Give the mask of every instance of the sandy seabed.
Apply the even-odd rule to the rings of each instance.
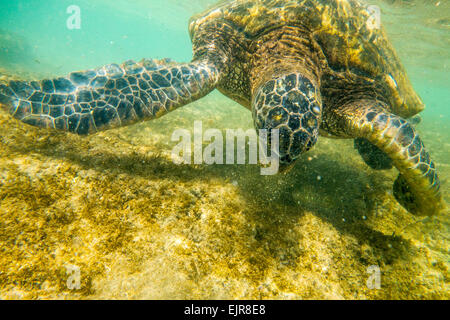
[[[159,119],[86,137],[34,128],[12,119],[3,111],[0,116],[0,299],[344,299],[449,299],[449,212],[422,221],[405,210],[395,201],[391,191],[397,170],[374,171],[367,167],[354,149],[352,141],[321,139],[315,148],[298,161],[287,175],[261,176],[257,165],[175,165],[170,158],[171,150],[176,143],[169,140],[175,128],[192,128],[194,120],[202,120],[205,128],[252,128],[251,113],[215,93],[202,100]],[[442,191],[448,204],[450,167],[448,139],[431,126],[418,127],[437,164],[443,186]],[[379,267],[381,289],[369,289],[371,265]],[[70,270],[75,266],[80,272],[80,289],[70,289]]]

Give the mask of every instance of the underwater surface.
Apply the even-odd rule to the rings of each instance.
[[[298,160],[290,173],[261,177],[258,165],[175,165],[171,158],[173,130],[180,128],[193,129],[194,120],[202,120],[204,128],[254,128],[251,112],[215,91],[206,97],[158,119],[85,137],[35,128],[16,121],[4,112],[0,111],[0,299],[7,299],[286,299],[449,299],[449,210],[430,218],[416,217],[399,205],[392,194],[392,185],[397,175],[396,169],[375,172],[366,165],[353,147],[353,141],[320,138],[316,146]],[[217,1],[210,0],[181,1],[177,0],[95,0],[0,0],[0,80],[53,78],[77,70],[92,69],[103,65],[145,58],[169,58],[181,62],[191,61],[192,54],[187,25],[189,17]],[[446,202],[450,204],[450,2],[445,0],[369,0],[381,8],[381,20],[417,91],[427,105],[417,129],[436,164],[441,181],[441,192]],[[76,4],[81,10],[81,29],[67,29],[66,22],[69,15],[65,9]],[[379,290],[367,285],[372,265],[381,271]],[[81,281],[76,289],[70,284],[75,274]]]

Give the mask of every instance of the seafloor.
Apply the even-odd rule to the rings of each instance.
[[[449,299],[449,212],[423,220],[405,211],[393,198],[391,190],[397,171],[374,171],[367,167],[353,148],[352,141],[321,139],[316,147],[301,159],[287,175],[261,176],[257,165],[175,165],[169,156],[175,143],[169,140],[174,128],[192,128],[194,119],[202,120],[204,127],[227,128],[252,128],[251,113],[215,93],[207,98],[153,121],[85,137],[33,128],[10,118],[4,111],[0,113],[0,298],[103,299],[107,298],[194,299]],[[442,182],[442,192],[449,203],[450,147],[438,126],[429,121],[418,127],[437,164]],[[369,266],[379,266],[381,273],[381,289],[368,289]],[[71,290],[67,284],[70,266],[79,267],[81,289]]]

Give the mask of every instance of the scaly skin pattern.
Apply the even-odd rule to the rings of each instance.
[[[309,150],[317,141],[319,134],[319,125],[321,121],[321,105],[316,93],[316,89],[311,82],[301,74],[293,73],[281,76],[266,82],[257,89],[253,104],[253,116],[256,129],[279,129],[279,153],[281,165],[289,165],[303,153]]]
[[[400,173],[398,178],[394,185],[394,194],[398,201],[409,211],[418,215],[432,215],[441,211],[445,206],[440,193],[440,185],[435,166],[428,153],[423,143],[409,122],[396,115],[386,111],[387,107],[384,103],[371,100],[360,100],[342,106],[324,115],[323,126],[330,132],[343,137],[356,137],[365,138],[380,149],[390,157]]]
[[[8,86],[0,84],[0,101],[9,107],[9,112],[16,118],[26,123],[39,127],[60,129],[79,134],[88,134],[107,129],[131,124],[140,121],[155,118],[202,97],[214,89],[219,73],[216,67],[201,61],[188,64],[162,64],[157,61],[145,60],[139,63],[128,61],[121,66],[113,64],[94,70],[74,72],[65,77],[49,80],[27,82],[23,81],[10,81]]]

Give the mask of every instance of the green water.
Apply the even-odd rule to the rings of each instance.
[[[100,0],[0,0],[0,72],[25,78],[43,78],[64,75],[75,70],[90,69],[112,63],[120,63],[129,59],[138,60],[145,58],[170,58],[176,61],[189,61],[192,55],[187,26],[189,17],[216,2],[212,0],[179,1],[175,0],[118,0],[114,1]],[[436,162],[441,179],[444,198],[449,202],[450,158],[450,0],[373,0],[369,2],[381,7],[383,24],[406,69],[414,87],[426,104],[418,130]],[[359,196],[361,191],[358,182],[344,189],[336,182],[328,188],[314,187],[316,175],[329,176],[335,181],[346,177],[348,167],[333,167],[341,149],[352,152],[349,142],[323,142],[311,155],[315,159],[322,156],[323,161],[309,166],[305,159],[289,178],[274,178],[280,187],[274,194],[267,193],[263,185],[255,193],[261,192],[260,199],[254,195],[254,184],[260,185],[269,182],[265,180],[251,180],[249,173],[258,175],[257,170],[210,168],[206,176],[212,180],[219,178],[242,186],[242,191],[249,203],[260,201],[263,207],[272,201],[278,201],[290,220],[294,212],[292,203],[297,203],[296,196],[290,194],[292,185],[312,193],[305,206],[310,210],[319,212],[317,216],[333,225],[338,232],[347,229],[338,227],[342,220],[353,220],[351,213],[341,214],[343,209],[352,211],[351,204],[334,209],[317,210],[317,200],[334,204],[333,197],[349,190]],[[252,125],[251,113],[215,92],[200,103],[196,103],[155,122],[122,129],[118,135],[124,143],[152,148],[154,142],[162,153],[170,151],[170,135],[173,127],[184,126],[190,128],[194,120],[203,120],[208,126],[222,128],[246,128]],[[172,284],[157,267],[157,261],[149,254],[148,266],[157,276],[141,271],[133,282],[140,293],[130,297],[145,298],[192,298],[229,298],[253,297],[257,295],[233,292],[210,285],[219,293],[210,295],[193,290],[179,273],[172,272],[176,279]],[[428,226],[430,234],[438,230],[439,236],[428,246],[432,257],[441,257],[444,288],[448,277],[448,213],[443,217],[438,219],[434,226]],[[100,297],[124,297],[115,294],[114,277],[101,274],[102,279],[95,292]],[[74,4],[81,8],[81,29],[68,30],[66,8]],[[76,161],[77,155],[58,143],[63,159],[85,166],[84,160]],[[25,159],[22,165],[26,167],[27,157],[33,158],[33,150],[27,149],[25,141],[35,141],[14,136],[14,143],[22,144],[28,153],[21,151]],[[310,296],[322,298],[362,298],[359,294],[344,294],[339,289],[337,294]],[[302,297],[295,290],[295,285],[287,280],[292,285],[277,298]],[[142,289],[142,285],[150,278],[157,282],[165,294],[158,293],[158,288]],[[195,173],[186,173],[184,177],[172,176],[174,183],[197,178]],[[11,281],[0,277],[1,288],[11,294]],[[236,278],[234,286],[251,286],[249,277],[242,279]],[[391,222],[400,229],[416,220],[405,217],[403,222]],[[43,288],[39,293],[51,298],[72,297],[53,292],[45,295]],[[375,297],[405,298],[409,296],[391,293]],[[196,281],[208,287],[209,283],[200,272]],[[22,297],[36,288],[20,286]],[[117,267],[119,277],[124,280],[127,268]],[[418,229],[406,238],[413,239],[423,232]],[[161,253],[157,258],[166,263],[172,261]],[[293,179],[305,179],[306,183],[298,186]],[[367,175],[371,179],[378,179],[374,173],[354,173]],[[233,204],[238,212],[248,205]],[[39,147],[46,151],[51,145],[43,143]],[[89,158],[89,153],[83,153],[82,146],[78,152]],[[92,168],[101,174],[104,167]],[[30,180],[38,174],[29,171]],[[209,267],[214,269],[214,262],[209,261]],[[362,216],[365,209],[355,211]],[[445,298],[449,292],[440,292]],[[423,293],[425,298],[434,296]],[[160,180],[168,180],[158,174]],[[36,212],[44,208],[38,205]],[[212,233],[204,235],[208,240]],[[309,181],[313,187],[305,186]],[[280,243],[288,246],[289,241]],[[5,145],[12,146],[4,139]],[[390,232],[397,229],[387,228]],[[134,175],[125,170],[125,174]],[[419,293],[415,298],[423,297]],[[287,279],[291,276],[282,274]],[[341,283],[335,279],[333,283]],[[94,294],[90,291],[86,295]]]
[[[119,63],[128,59],[157,58],[169,57],[177,61],[189,61],[191,57],[191,46],[187,28],[188,19],[194,14],[215,3],[211,0],[185,2],[173,0],[168,1],[144,0],[130,2],[122,0],[112,2],[100,0],[94,3],[90,1],[46,0],[44,5],[38,0],[28,1],[2,1],[0,56],[1,66],[12,73],[26,72],[34,76],[62,75],[72,71],[92,68],[113,62]],[[420,0],[376,0],[371,2],[382,7],[382,21],[403,62],[416,89],[429,106],[425,114],[429,116],[436,116],[448,119],[449,114],[445,111],[449,102],[450,36],[449,2],[445,1]],[[81,9],[81,29],[69,30],[65,24],[69,16],[65,9],[71,5],[78,5]]]

